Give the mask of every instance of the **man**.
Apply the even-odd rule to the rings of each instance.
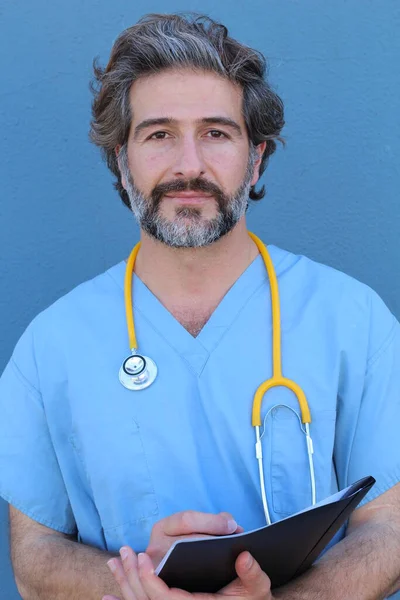
[[[225,597],[252,600],[383,599],[400,587],[400,455],[397,438],[400,409],[400,325],[372,290],[341,273],[270,245],[268,249],[278,278],[281,303],[283,373],[303,386],[311,410],[317,499],[321,499],[368,474],[378,481],[325,555],[307,573],[287,585],[271,591],[269,578],[247,552],[236,559],[237,579],[216,595],[198,595],[168,588],[153,572],[175,539],[197,535],[221,535],[256,528],[265,524],[250,415],[253,396],[260,383],[271,376],[271,296],[264,263],[246,227],[245,214],[249,199],[261,199],[263,191],[254,189],[283,127],[283,105],[264,79],[265,65],[261,55],[228,37],[226,28],[206,18],[150,14],[118,37],[105,70],[98,68],[91,134],[117,179],[116,188],[141,225],[141,242],[133,278],[133,309],[139,350],[159,367],[155,380],[144,389],[130,390],[117,377],[128,351],[124,303],[125,260],[72,291],[38,316],[22,336],[0,382],[0,494],[10,503],[11,551],[17,585],[24,599],[59,600],[110,598],[164,600]],[[296,397],[285,389],[276,388],[264,395],[262,419],[277,405],[266,419],[263,439],[266,488],[272,521],[276,521],[311,504],[306,443],[298,422]]]

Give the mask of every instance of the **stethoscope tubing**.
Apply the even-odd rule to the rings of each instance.
[[[316,493],[315,474],[313,457],[314,449],[309,427],[311,420],[310,410],[305,394],[299,385],[293,381],[283,376],[282,371],[281,328],[280,305],[278,283],[274,267],[267,248],[259,238],[252,233],[247,232],[256,245],[263,259],[268,274],[271,298],[272,326],[272,377],[260,384],[255,393],[252,408],[252,425],[255,429],[256,441],[255,447],[259,470],[260,485],[263,508],[267,524],[271,523],[265,485],[262,447],[260,431],[261,421],[261,408],[264,397],[268,391],[275,387],[285,387],[294,393],[298,402],[301,413],[301,423],[305,426],[302,430],[306,437],[307,450],[310,476],[312,504],[316,504]],[[132,283],[135,261],[141,246],[140,241],[133,249],[128,259],[125,273],[124,290],[124,296],[129,345],[132,355],[125,360],[119,374],[120,381],[127,388],[131,390],[140,390],[152,384],[157,375],[157,368],[153,360],[139,354],[135,330],[133,311]],[[125,365],[131,356],[137,359],[143,359],[148,368],[145,372],[138,375],[130,375],[125,368]],[[265,430],[265,421],[272,409],[270,409],[264,420],[264,432]],[[299,416],[291,407],[287,407],[294,412],[300,420]]]

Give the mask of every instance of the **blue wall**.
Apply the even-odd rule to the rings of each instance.
[[[184,1],[70,0],[66,3],[41,1],[29,2],[3,0],[0,7],[0,59],[2,63],[0,85],[1,184],[0,209],[0,371],[4,366],[20,334],[36,313],[80,282],[99,273],[126,255],[137,237],[137,227],[111,187],[111,179],[95,148],[86,140],[91,107],[88,89],[92,58],[98,53],[104,63],[116,35],[148,11],[170,12],[189,8],[223,20],[233,35],[265,52],[270,58],[270,76],[286,105],[286,150],[281,150],[272,160],[265,177],[269,192],[267,199],[250,210],[249,225],[267,241],[339,268],[374,287],[393,311],[400,318],[399,234],[400,230],[399,176],[400,134],[399,108],[400,78],[400,6],[397,0],[338,0],[329,3],[318,0],[220,0]],[[12,579],[8,557],[6,507],[0,501],[0,600],[18,599]]]

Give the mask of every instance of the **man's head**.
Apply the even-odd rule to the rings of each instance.
[[[121,34],[114,45],[109,63],[104,70],[94,67],[99,89],[95,90],[91,138],[101,148],[109,167],[117,178],[116,187],[126,205],[131,208],[144,231],[171,246],[188,247],[208,245],[231,230],[245,212],[249,198],[256,200],[264,196],[264,187],[256,193],[255,185],[275,147],[284,123],[282,102],[265,81],[265,61],[259,53],[230,38],[225,27],[205,17],[186,17],[175,15],[149,15]]]

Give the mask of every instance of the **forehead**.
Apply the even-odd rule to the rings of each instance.
[[[141,78],[132,84],[130,94],[133,124],[146,119],[164,117],[173,118],[181,122],[187,122],[217,115],[229,117],[243,123],[242,108],[242,91],[239,86],[216,74],[189,70],[179,70],[175,71],[166,71],[146,77]]]

